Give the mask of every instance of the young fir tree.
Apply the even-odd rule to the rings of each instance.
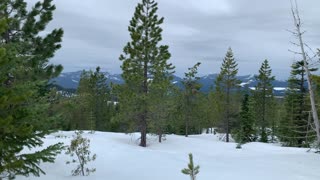
[[[94,107],[93,111],[95,118],[96,118],[95,123],[96,130],[103,131],[110,130],[110,123],[112,115],[113,104],[109,102],[111,101],[110,92],[109,86],[107,86],[107,79],[105,75],[100,71],[100,67],[97,67],[91,78],[93,80],[92,83],[94,92],[93,97],[94,97],[93,106]]]
[[[303,65],[304,61],[300,61],[293,63],[290,77],[288,81],[288,89],[285,96],[285,103],[286,115],[280,123],[279,131],[280,135],[280,139],[285,146],[291,146],[302,147],[309,146],[310,141],[312,141],[314,133],[312,132],[311,125],[312,123],[309,118],[310,104],[308,100],[308,93],[306,81],[306,74]],[[309,69],[310,72],[317,70],[315,69]]]
[[[221,66],[221,70],[215,82],[216,88],[216,92],[219,96],[219,99],[222,104],[221,105],[223,108],[223,126],[226,133],[226,142],[229,142],[229,135],[231,131],[231,120],[234,115],[237,114],[236,109],[234,106],[235,103],[231,102],[234,101],[234,94],[236,94],[237,89],[240,85],[240,81],[236,78],[238,71],[237,64],[234,58],[234,56],[231,48],[229,48]]]
[[[209,95],[201,93],[200,92],[197,101],[196,110],[199,122],[197,123],[199,131],[199,133],[202,133],[202,129],[206,129],[205,133],[208,134],[210,133],[212,127],[214,127],[213,124],[213,119],[214,121],[213,114],[213,107],[209,100]]]
[[[6,178],[11,179],[17,175],[21,175],[25,176],[32,175],[38,176],[45,172],[39,168],[40,162],[53,162],[57,153],[59,153],[62,147],[60,143],[48,147],[43,149],[39,149],[43,144],[42,138],[50,132],[41,128],[47,117],[47,105],[43,103],[43,108],[38,108],[42,105],[43,97],[46,94],[45,87],[49,79],[57,76],[62,71],[62,66],[49,64],[49,60],[60,47],[63,33],[63,29],[55,29],[45,35],[43,33],[47,25],[52,19],[52,14],[56,7],[51,4],[51,0],[46,0],[36,3],[29,11],[26,3],[22,0],[0,0],[0,31],[0,47],[2,55],[0,58],[0,178]],[[32,153],[22,153],[23,148],[30,148]],[[2,54],[4,48],[6,53]],[[33,151],[36,147],[38,151]]]
[[[84,130],[98,130],[103,131],[107,130],[107,125],[110,121],[111,113],[111,104],[107,102],[110,100],[110,92],[108,88],[106,83],[107,79],[106,79],[104,74],[100,72],[100,67],[97,67],[95,72],[91,71],[83,71],[80,78],[79,86],[77,90],[77,97],[73,100],[75,100],[74,105],[75,109],[74,120],[75,127],[73,128]]]
[[[162,83],[158,83],[161,85],[152,86],[153,90],[152,89],[153,94],[150,94],[150,98],[153,101],[149,101],[150,105],[150,119],[152,120],[150,123],[150,132],[157,134],[159,138],[158,139],[161,144],[163,136],[166,132],[166,129],[169,123],[168,119],[173,110],[174,106],[173,95],[174,85],[171,83],[170,78],[165,81],[162,81]],[[168,76],[163,76],[166,77]]]
[[[253,112],[252,107],[252,103],[250,102],[250,98],[248,94],[245,94],[243,99],[240,113],[240,117],[239,126],[235,134],[235,139],[239,144],[243,144],[249,142],[251,142],[255,140],[255,134],[256,134],[255,130]]]
[[[92,93],[90,87],[90,77],[92,73],[92,71],[87,71],[83,70],[80,76],[79,85],[76,92],[77,96],[74,99],[73,105],[74,107],[74,111],[73,124],[73,129],[82,130],[91,130],[95,129],[92,127],[94,119],[90,118],[90,116],[92,113],[93,108],[91,107],[92,103],[91,103],[93,98],[91,97]]]
[[[267,128],[272,121],[271,116],[275,112],[271,112],[273,105],[274,102],[273,97],[273,89],[272,80],[273,82],[275,78],[276,77],[272,76],[272,71],[269,65],[268,60],[264,60],[259,70],[259,75],[255,77],[257,84],[254,91],[254,96],[256,115],[255,115],[257,119],[257,125],[259,126],[260,130],[260,141],[263,142],[268,142],[268,137]]]
[[[123,63],[121,67],[123,71],[122,76],[125,82],[125,84],[121,90],[120,99],[120,107],[122,119],[131,119],[135,126],[141,133],[140,146],[146,147],[146,139],[149,115],[149,108],[150,94],[152,94],[152,86],[160,85],[164,75],[171,76],[173,67],[168,62],[171,55],[168,50],[168,46],[158,44],[162,41],[162,30],[160,26],[163,22],[165,18],[159,18],[157,14],[156,15],[158,9],[157,4],[154,0],[142,0],[142,2],[137,5],[135,12],[128,29],[130,33],[131,39],[124,48],[123,53],[119,58]]]
[[[196,180],[196,176],[199,172],[200,167],[199,165],[195,166],[193,162],[193,156],[190,152],[189,157],[189,161],[188,168],[181,169],[183,170],[181,172],[186,175],[189,175],[191,179],[192,180]]]
[[[209,108],[209,117],[211,126],[210,126],[211,128],[215,127],[218,127],[221,120],[224,117],[222,112],[224,111],[224,107],[222,106],[221,97],[219,93],[220,92],[214,92],[213,89],[209,92],[208,97],[208,102],[209,104],[207,108]],[[211,133],[215,133],[216,132],[212,132],[213,130],[212,128],[211,131]]]
[[[199,67],[201,63],[200,62],[196,63],[193,67],[188,69],[190,71],[186,73],[185,72],[185,77],[183,79],[182,83],[184,87],[184,90],[182,98],[182,105],[181,103],[185,126],[185,135],[187,138],[189,133],[190,123],[194,120],[191,118],[195,116],[194,115],[193,111],[195,107],[195,103],[197,94],[201,86],[200,85],[197,81],[199,80],[199,77],[195,76],[197,75],[198,67]]]

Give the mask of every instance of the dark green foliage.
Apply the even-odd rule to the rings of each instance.
[[[275,78],[276,77],[272,76],[272,71],[267,60],[264,60],[259,70],[259,75],[255,77],[258,83],[257,84],[253,93],[254,97],[255,105],[255,117],[257,121],[257,125],[260,129],[259,136],[260,134],[260,139],[258,139],[262,142],[268,142],[268,138],[267,127],[270,127],[271,122],[272,124],[273,119],[272,115],[274,114],[272,107],[274,106],[273,91],[272,80],[273,82]]]
[[[61,152],[62,144],[58,144],[52,145],[33,153],[23,154],[22,150],[27,147],[33,152],[34,148],[42,147],[43,143],[42,138],[49,133],[48,128],[45,124],[51,118],[47,111],[50,106],[51,100],[46,97],[50,97],[46,89],[46,85],[49,79],[57,76],[62,71],[62,66],[49,64],[49,59],[53,57],[55,52],[61,47],[60,43],[62,39],[63,32],[62,29],[55,29],[45,35],[41,34],[45,29],[47,24],[52,20],[52,14],[56,7],[51,4],[51,0],[46,0],[37,3],[28,11],[26,7],[28,5],[22,0],[2,0],[0,3],[0,86],[0,178],[13,178],[17,175],[27,176],[32,175],[38,176],[45,173],[39,167],[40,162],[53,162],[57,154]]]
[[[253,113],[253,109],[252,102],[250,102],[250,98],[248,94],[245,94],[243,100],[240,113],[240,116],[238,128],[235,131],[235,135],[234,137],[236,142],[240,143],[238,144],[243,144],[248,142],[252,142],[255,141],[256,137],[255,124]]]
[[[226,134],[226,142],[229,142],[229,135],[231,131],[231,122],[235,117],[237,113],[238,115],[238,106],[236,102],[236,94],[237,94],[240,83],[240,82],[236,77],[236,76],[238,72],[237,64],[234,58],[233,53],[231,48],[229,48],[221,66],[221,70],[215,82],[216,88],[216,92],[218,100],[220,104],[219,106],[223,107],[221,112],[221,116],[223,121],[222,124],[222,128],[223,130]]]
[[[189,163],[187,168],[183,169],[182,170],[181,172],[186,175],[189,175],[191,179],[192,180],[196,180],[196,176],[199,172],[200,166],[198,165],[199,166],[194,166],[193,160],[193,156],[190,152],[189,157]]]
[[[75,133],[76,135],[72,141],[71,139],[71,145],[67,147],[67,151],[66,154],[71,156],[72,157],[76,156],[76,159],[73,159],[70,163],[70,161],[65,162],[68,164],[72,163],[76,163],[78,164],[76,169],[72,171],[72,175],[75,176],[81,175],[83,176],[87,176],[91,173],[95,172],[97,170],[94,168],[90,169],[84,166],[91,161],[94,161],[96,158],[96,153],[92,156],[90,155],[91,153],[89,149],[90,147],[90,140],[82,137],[83,132],[81,131],[76,131]]]
[[[119,58],[123,63],[121,67],[123,71],[122,76],[126,84],[119,88],[120,95],[119,93],[120,110],[121,112],[118,117],[121,121],[130,121],[131,130],[139,130],[141,134],[140,146],[146,147],[146,136],[150,119],[150,101],[153,93],[159,93],[153,91],[159,87],[164,87],[168,79],[172,79],[172,71],[174,67],[168,63],[169,57],[170,59],[169,47],[165,45],[159,45],[162,39],[162,30],[160,26],[163,22],[165,18],[159,18],[157,14],[158,7],[156,2],[152,0],[142,0],[142,2],[137,5],[135,12],[128,29],[130,33],[131,39],[123,49],[123,53]]]
[[[313,75],[312,78],[313,84],[314,82],[315,92],[316,102],[318,102],[319,104],[320,100],[320,76],[318,75]],[[318,115],[320,112],[320,106],[318,106]],[[320,147],[317,148],[320,149]],[[320,53],[320,49],[319,52]],[[318,55],[320,56],[320,54]]]
[[[289,84],[285,99],[286,113],[280,124],[279,135],[281,140],[285,146],[291,146],[304,147],[309,146],[310,142],[312,142],[314,138],[314,133],[311,126],[312,122],[310,118],[312,117],[309,113],[310,109],[311,109],[309,101],[308,91],[306,81],[306,75],[305,71],[303,67],[303,61],[298,61],[293,64],[292,67],[291,75],[288,81]],[[311,72],[317,69],[310,69]]]
[[[173,111],[175,103],[174,100],[174,93],[175,89],[173,83],[172,85],[169,79],[167,80],[169,81],[164,81],[161,84],[157,86],[153,86],[153,92],[150,96],[151,101],[149,101],[149,108],[150,114],[149,116],[151,120],[150,123],[150,132],[157,134],[159,137],[159,142],[163,141],[162,140],[163,135],[168,132],[167,128],[169,124],[168,120]]]
[[[185,124],[185,136],[188,137],[190,125],[194,119],[196,103],[198,92],[201,86],[200,85],[197,81],[198,81],[199,77],[196,77],[197,72],[199,67],[201,63],[198,62],[198,63],[193,66],[194,67],[187,69],[190,71],[186,73],[185,72],[185,76],[182,82],[184,88],[181,99],[182,100],[181,105],[181,109],[183,114],[182,116],[184,120]]]
[[[208,123],[207,128],[210,127],[208,128],[218,127],[221,123],[221,118],[222,120],[224,116],[223,112],[224,110],[221,101],[220,102],[221,98],[220,93],[212,91],[210,91],[208,95],[208,104],[206,105],[207,115],[207,119]]]
[[[318,75],[313,75],[312,78],[312,80],[314,84],[315,90],[316,88],[316,93],[315,93],[319,99],[320,95],[320,76]]]
[[[104,74],[100,72],[100,67],[97,67],[95,72],[91,71],[83,71],[80,78],[79,86],[76,93],[76,96],[72,97],[66,99],[66,104],[63,106],[68,109],[65,115],[66,115],[70,122],[70,129],[90,130],[93,132],[94,130],[105,131],[112,131],[112,125],[111,120],[115,113],[115,106],[113,102],[111,102],[110,88],[107,86],[106,82],[107,80]]]

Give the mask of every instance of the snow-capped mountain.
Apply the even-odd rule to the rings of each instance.
[[[76,89],[78,86],[80,79],[80,78],[82,71],[78,71],[74,72],[71,72],[61,73],[60,76],[51,80],[52,83],[62,87],[62,88],[69,89]],[[201,90],[203,92],[208,92],[210,89],[215,87],[214,83],[216,78],[217,78],[218,74],[211,74],[200,77],[199,82],[202,85]],[[257,85],[257,81],[255,79],[254,75],[245,75],[241,76],[238,76],[238,79],[242,82],[241,85],[243,87],[251,87],[251,88]],[[111,83],[111,82],[115,84],[120,84],[124,83],[124,81],[121,76],[121,74],[111,74],[107,72],[103,72],[107,79],[107,84]],[[287,81],[282,81],[276,80],[273,82],[274,90],[277,96],[278,95],[283,95],[285,90],[287,86]],[[182,87],[182,78],[177,76],[174,76],[172,83],[179,87]]]

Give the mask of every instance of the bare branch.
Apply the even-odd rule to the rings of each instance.
[[[292,53],[301,55],[303,53],[301,53],[288,49],[289,52],[293,52]]]
[[[296,36],[299,35],[297,33],[291,30],[287,29],[285,30],[291,33]]]
[[[294,42],[290,41],[290,43],[294,45],[299,47],[300,45]]]

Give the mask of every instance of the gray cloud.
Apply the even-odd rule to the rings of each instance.
[[[182,1],[174,0],[159,0],[159,15],[165,17],[163,40],[162,44],[169,44],[172,56],[171,61],[176,67],[176,71],[180,75],[198,61],[202,62],[199,74],[218,73],[223,58],[229,46],[233,48],[235,57],[239,64],[240,74],[252,74],[257,72],[260,64],[264,59],[268,59],[275,75],[281,79],[285,79],[289,74],[291,62],[298,57],[287,50],[296,48],[289,43],[295,40],[286,29],[293,29],[289,0],[261,0],[257,1],[249,0],[186,0]],[[92,68],[99,65],[104,69],[116,73],[120,73],[120,63],[118,59],[123,47],[129,39],[127,28],[138,0],[54,0],[57,9],[54,15],[54,21],[50,24],[50,28],[62,27],[65,32],[63,47],[56,55],[51,62],[63,64],[66,71],[71,71]],[[318,13],[320,5],[320,0],[312,0],[304,1],[300,0],[301,15],[306,29],[305,39],[313,49],[320,48],[320,40],[319,35],[320,29],[320,17]],[[36,0],[28,0],[32,4]]]

